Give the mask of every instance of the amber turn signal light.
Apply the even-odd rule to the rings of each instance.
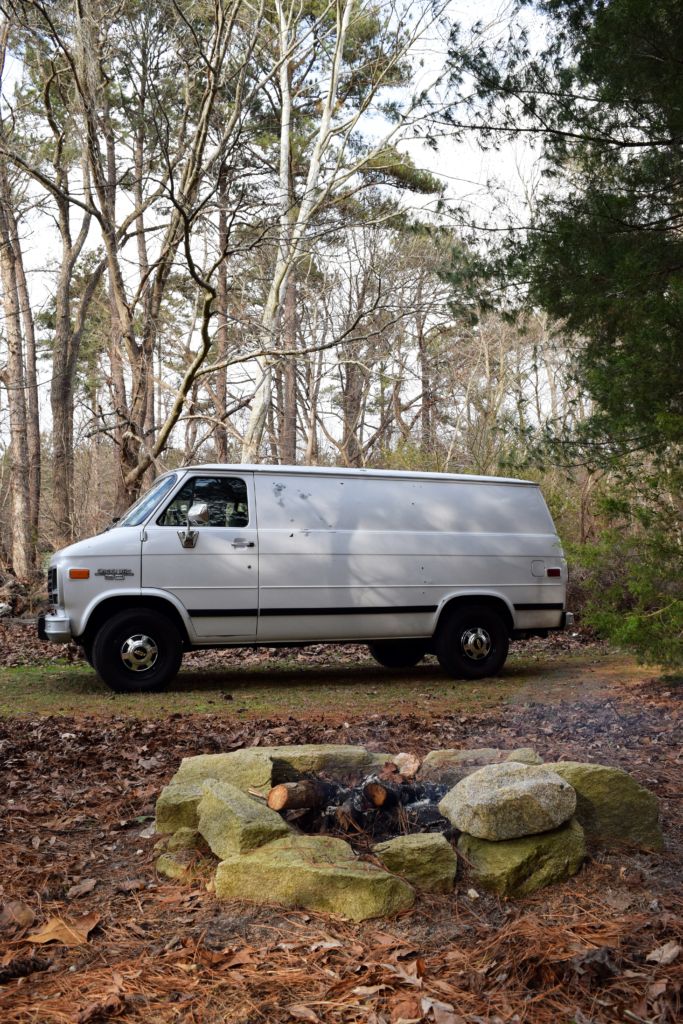
[[[90,576],[90,569],[69,569],[69,578],[73,580],[79,580],[88,579]]]

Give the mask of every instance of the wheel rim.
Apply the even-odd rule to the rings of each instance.
[[[473,627],[464,631],[461,637],[461,648],[464,655],[469,659],[475,661],[482,661],[490,655],[493,648],[493,643],[490,634],[482,627]]]
[[[158,647],[152,638],[143,634],[137,634],[126,639],[121,647],[120,656],[123,663],[128,670],[137,673],[148,671],[155,665],[159,655]]]

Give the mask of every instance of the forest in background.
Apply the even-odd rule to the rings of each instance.
[[[107,526],[162,470],[191,462],[274,462],[522,475],[540,480],[570,557],[575,604],[594,627],[653,661],[674,666],[683,660],[680,445],[683,314],[683,81],[683,11],[676,1],[548,0],[510,5],[496,18],[460,27],[456,4],[417,0],[308,2],[224,0],[76,0],[1,0],[0,51],[0,563],[20,579],[39,579],[50,551]],[[485,227],[448,190],[455,142],[466,140],[494,149],[526,136],[537,140],[542,175],[528,192],[523,212],[498,210]]]

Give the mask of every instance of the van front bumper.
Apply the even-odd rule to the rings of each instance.
[[[71,625],[69,616],[60,611],[56,611],[38,617],[37,628],[38,635],[41,640],[59,643],[68,643],[72,638]]]

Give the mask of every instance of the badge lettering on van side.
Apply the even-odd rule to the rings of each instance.
[[[103,577],[107,580],[121,580],[134,575],[133,570],[129,569],[98,569],[94,575]]]

